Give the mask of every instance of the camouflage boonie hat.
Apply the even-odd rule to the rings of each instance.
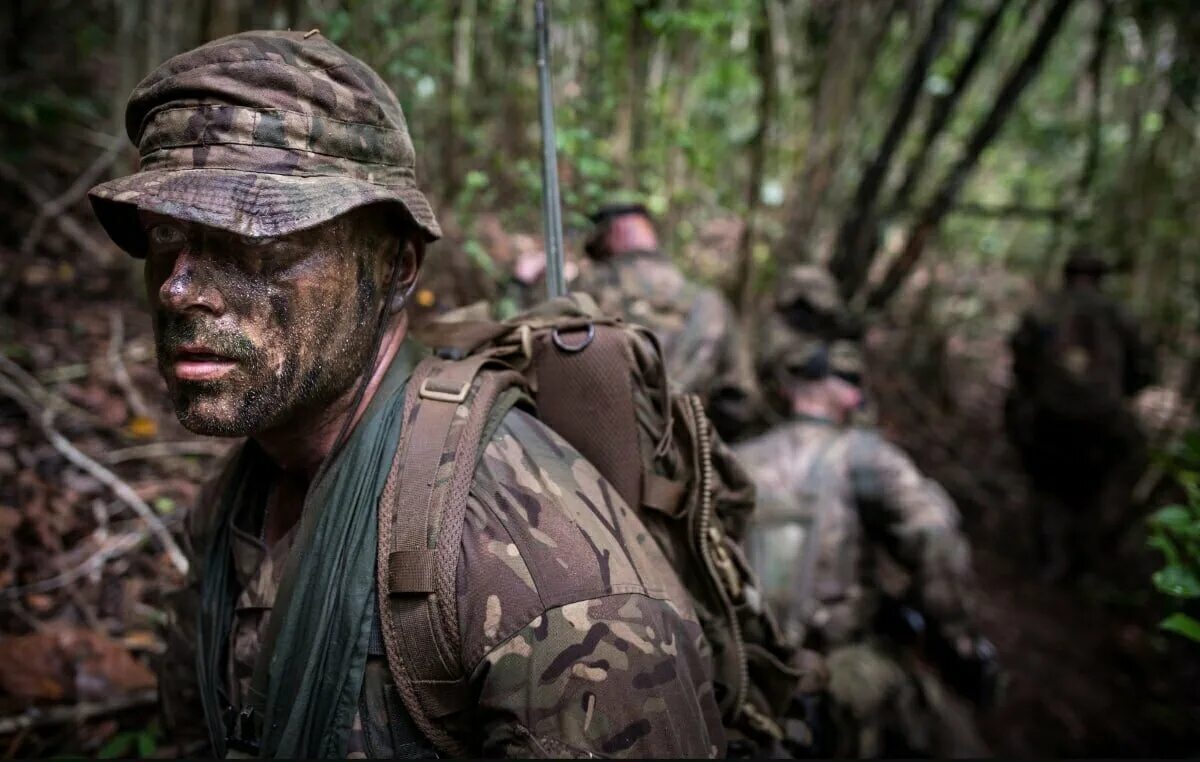
[[[141,154],[140,172],[95,186],[88,194],[95,212],[113,241],[133,255],[143,255],[145,243],[137,212],[141,209],[251,237],[272,237],[313,227],[359,207],[384,201],[397,204],[431,241],[442,235],[429,203],[416,184],[415,154],[403,112],[393,92],[373,70],[317,33],[266,31],[231,35],[169,59],[143,80],[132,93],[126,109],[126,131]]]

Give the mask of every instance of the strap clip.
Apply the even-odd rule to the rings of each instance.
[[[471,380],[464,381],[459,388],[435,387],[437,378],[428,378],[423,381],[419,390],[419,396],[424,399],[452,403],[462,403],[467,398],[471,384]]]

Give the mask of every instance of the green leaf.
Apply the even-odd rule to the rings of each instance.
[[[1185,614],[1181,613],[1175,613],[1163,620],[1159,626],[1163,629],[1184,636],[1195,642],[1200,643],[1200,622]]]
[[[1179,505],[1169,505],[1155,511],[1149,518],[1150,522],[1158,527],[1174,529],[1183,529],[1189,526],[1193,520],[1191,513],[1186,507]]]
[[[137,734],[137,748],[138,756],[144,758],[149,758],[153,756],[157,750],[157,743],[151,728],[145,731]]]
[[[1183,598],[1200,598],[1200,579],[1194,571],[1177,565],[1170,565],[1155,573],[1152,578],[1155,585],[1161,592],[1174,597]]]
[[[112,759],[129,757],[134,749],[139,733],[126,731],[115,735],[102,746],[97,755],[101,759]]]

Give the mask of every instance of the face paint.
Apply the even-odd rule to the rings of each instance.
[[[315,415],[358,380],[368,359],[381,304],[386,252],[394,252],[398,241],[379,214],[363,209],[309,230],[274,239],[248,239],[206,227],[150,215],[144,219],[149,245],[144,274],[152,308],[159,366],[181,424],[197,433],[221,436],[246,436],[270,430],[304,415]]]

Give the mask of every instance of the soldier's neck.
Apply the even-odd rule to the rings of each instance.
[[[314,414],[297,416],[286,424],[254,436],[255,441],[280,469],[307,486],[316,475],[322,464],[329,455],[347,418],[351,419],[351,430],[359,421],[371,401],[407,334],[407,317],[402,314],[388,326],[381,342],[377,358],[360,403],[351,410],[362,379],[362,375],[336,399]]]

